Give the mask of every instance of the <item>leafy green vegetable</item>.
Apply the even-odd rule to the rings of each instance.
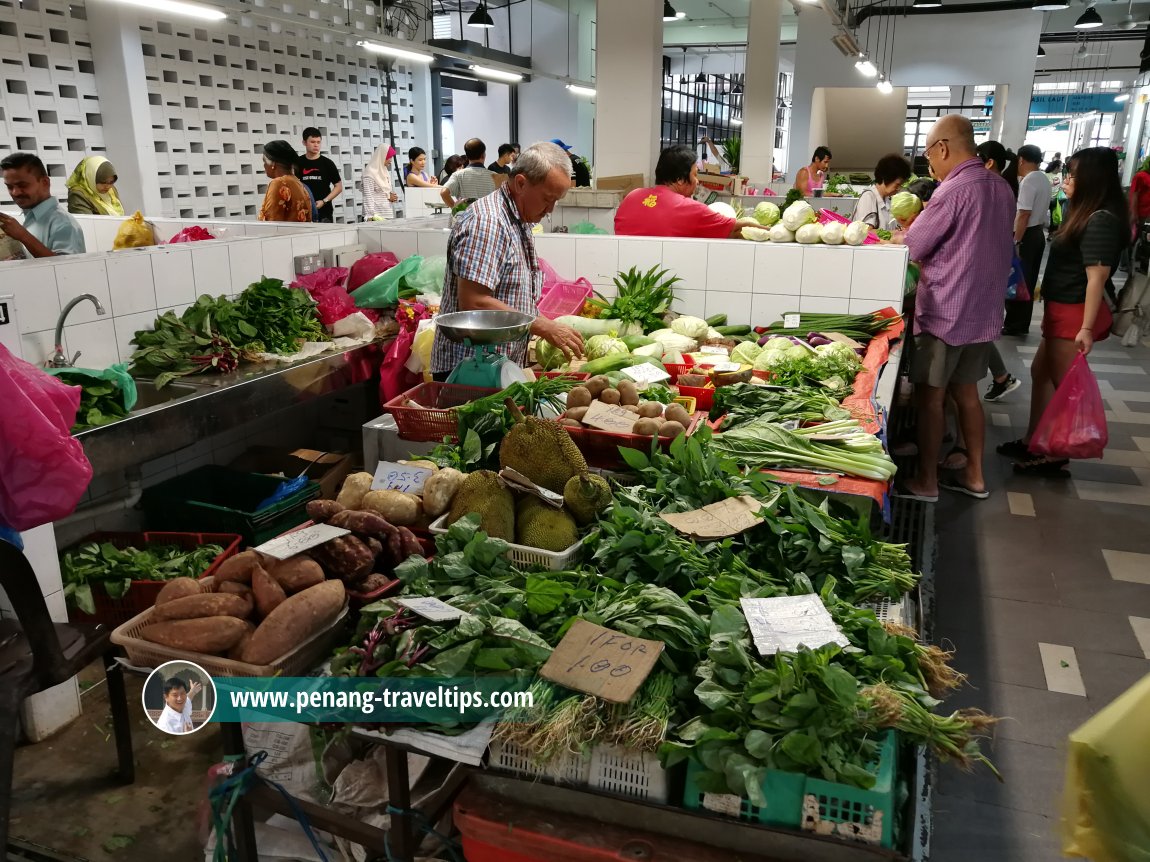
[[[154,377],[155,388],[162,388],[178,377],[207,372],[227,373],[236,370],[241,352],[229,341],[211,330],[209,322],[205,321],[199,329],[192,328],[171,310],[156,319],[151,330],[138,330],[132,340],[136,348],[131,357],[129,371],[133,377]]]
[[[67,603],[90,615],[96,612],[91,590],[93,584],[101,584],[109,598],[120,599],[129,591],[133,580],[164,581],[179,577],[199,578],[223,551],[221,545],[205,544],[189,551],[177,545],[151,545],[140,548],[132,547],[120,549],[110,542],[89,542],[61,554],[61,571]]]
[[[896,468],[877,437],[860,429],[857,420],[847,419],[808,428],[789,430],[768,417],[759,417],[715,436],[712,443],[717,450],[745,466],[757,468],[784,467],[833,471],[888,482],[894,475]]]
[[[803,387],[789,388],[785,392],[752,384],[734,384],[716,389],[710,414],[711,421],[725,416],[722,429],[727,430],[760,417],[771,417],[772,421],[796,420],[802,422],[818,422],[849,418],[851,414],[825,388]]]
[[[661,329],[664,325],[664,317],[671,309],[674,298],[673,286],[681,280],[655,265],[644,273],[634,266],[624,273],[619,273],[614,280],[617,290],[617,297],[609,302],[598,294],[588,302],[600,309],[599,317],[630,323],[640,323],[644,332]]]
[[[80,402],[76,417],[76,422],[71,429],[73,433],[108,424],[126,418],[129,414],[125,408],[123,394],[119,387],[112,381],[97,379],[87,374],[70,372],[65,368],[54,375],[67,384],[80,386],[82,390]]]

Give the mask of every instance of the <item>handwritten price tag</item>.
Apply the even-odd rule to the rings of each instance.
[[[789,313],[784,315],[783,322],[784,328],[789,329],[798,329],[800,325],[801,317],[799,313]]]
[[[370,490],[397,490],[405,493],[420,494],[427,480],[435,472],[426,468],[398,464],[393,462],[380,462],[377,467]]]
[[[397,603],[409,609],[421,617],[435,622],[455,620],[469,615],[465,612],[435,597],[408,597],[396,599]]]
[[[617,405],[608,405],[596,400],[592,402],[582,420],[583,424],[601,430],[617,433],[629,434],[633,432],[633,428],[639,417]]]
[[[715,372],[724,373],[731,373],[739,371],[742,366],[738,363],[732,362],[721,362],[714,365],[712,370]]]
[[[637,382],[644,382],[649,383],[660,382],[670,378],[670,374],[648,363],[645,362],[640,364],[622,369],[621,373],[633,380]]]
[[[612,703],[628,703],[654,667],[664,647],[663,642],[632,637],[582,620],[577,620],[560,642],[548,660],[539,671],[539,675],[570,689],[594,695]]]
[[[730,355],[727,347],[717,346],[704,346],[700,348],[700,352],[704,354],[726,356]]]
[[[759,513],[763,506],[757,499],[747,496],[726,499],[699,509],[686,512],[659,515],[663,520],[681,533],[705,540],[723,538],[736,535],[762,522],[764,518]]]
[[[349,533],[349,530],[324,524],[318,524],[275,538],[256,548],[258,552],[266,554],[280,560],[286,560],[307,550]]]

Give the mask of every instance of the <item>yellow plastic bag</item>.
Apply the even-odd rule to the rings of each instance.
[[[424,382],[432,382],[431,357],[435,333],[435,326],[429,319],[424,327],[425,321],[421,321],[413,342],[412,349],[413,357],[417,357],[420,366],[418,370],[422,372]]]
[[[1089,858],[1093,862],[1150,862],[1150,674],[1140,681],[1070,735],[1062,817],[1063,854],[1068,856]]]
[[[156,245],[157,241],[154,227],[151,223],[144,220],[141,212],[137,211],[134,215],[124,221],[121,225],[114,240],[113,249],[135,248]]]

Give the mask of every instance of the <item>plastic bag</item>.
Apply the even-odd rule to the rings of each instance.
[[[407,258],[396,266],[392,267],[351,292],[357,308],[381,308],[395,306],[399,301],[400,280],[417,270],[424,259],[416,254]]]
[[[140,211],[136,211],[133,215],[122,223],[113,242],[113,250],[152,246],[158,244],[154,226],[149,222],[145,221]]]
[[[25,258],[25,249],[23,244],[8,236],[0,229],[0,261],[15,260],[19,260]]]
[[[5,405],[0,414],[0,437],[5,443],[0,449],[0,522],[18,531],[24,531],[59,519],[71,513],[87,488],[92,476],[92,469],[81,444],[70,432],[75,420],[81,394],[80,388],[69,386],[13,355],[0,343],[0,401]]]
[[[1006,292],[1006,299],[1009,300],[1026,302],[1031,300],[1031,294],[1026,281],[1022,263],[1018,255],[1014,255]]]
[[[349,292],[356,290],[379,275],[398,265],[399,261],[398,257],[390,252],[382,252],[367,255],[355,262],[351,268],[346,287]]]
[[[417,295],[442,294],[447,264],[446,256],[433,256],[424,259],[416,272],[405,276],[406,286],[416,291]]]
[[[193,225],[181,230],[168,241],[169,244],[211,240],[216,238],[204,228],[197,225]]]
[[[322,268],[311,274],[299,276],[291,285],[296,288],[306,289],[317,305],[317,313],[322,323],[329,328],[346,317],[360,311],[344,286],[349,276],[349,269],[341,267]],[[366,313],[373,323],[378,319],[378,312],[369,309]]]
[[[598,227],[588,221],[582,221],[570,227],[568,232],[572,234],[593,235],[606,235],[608,231]]]
[[[380,367],[380,400],[381,406],[421,382],[421,375],[414,373],[407,369],[406,365],[411,355],[415,334],[415,327],[404,326],[390,345],[388,346]]]
[[[138,396],[136,382],[128,372],[127,366],[120,364],[115,364],[102,370],[85,369],[68,367],[45,369],[46,373],[56,377],[63,377],[63,382],[69,385],[80,385],[71,379],[77,377],[86,377],[115,384],[119,389],[124,410],[129,411],[135,406]]]
[[[1030,451],[1058,458],[1086,459],[1102,457],[1108,438],[1104,406],[1096,379],[1090,369],[1085,355],[1080,353],[1076,357],[1062,382],[1058,387],[1042,416],[1029,443]]]

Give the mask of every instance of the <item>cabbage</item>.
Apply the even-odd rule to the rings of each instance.
[[[709,205],[709,208],[713,211],[722,215],[733,219],[737,218],[737,214],[735,210],[731,205],[721,201],[717,201]]]
[[[741,229],[741,234],[744,239],[759,242],[765,242],[770,240],[770,231],[764,228],[757,228],[748,226]]]
[[[772,350],[788,352],[796,345],[788,337],[777,336],[769,339],[763,346],[765,350]]]
[[[829,245],[838,245],[843,243],[844,237],[844,226],[838,222],[832,221],[821,226],[820,237],[822,242]]]
[[[796,241],[803,244],[812,244],[820,242],[821,234],[821,226],[816,223],[814,224],[805,224],[799,227],[795,234]]]
[[[626,354],[630,352],[624,342],[612,334],[602,334],[593,336],[587,340],[585,350],[588,360],[598,359],[613,354]]]
[[[644,357],[652,357],[656,359],[662,359],[665,353],[665,348],[657,341],[652,344],[641,346],[632,351],[632,355]]]
[[[817,221],[817,217],[812,207],[804,201],[800,200],[793,203],[783,212],[781,222],[788,230],[797,231],[800,227]]]
[[[536,342],[535,352],[536,360],[544,371],[551,371],[556,370],[567,361],[561,350],[550,343],[542,339],[538,339]]]
[[[676,351],[680,353],[689,353],[697,348],[697,340],[683,335],[671,329],[663,329],[650,333],[650,337],[654,339],[663,346],[665,352]]]
[[[770,238],[773,243],[786,243],[793,242],[795,238],[794,232],[785,227],[782,223],[776,223],[770,230]]]
[[[764,201],[757,204],[753,212],[753,217],[762,225],[769,228],[778,222],[781,216],[780,210],[776,204],[768,201]]]
[[[731,351],[730,358],[732,362],[737,362],[741,364],[753,365],[755,360],[763,350],[755,341],[747,341],[739,344]]]
[[[725,336],[717,330],[709,326],[708,329],[703,339],[699,339],[708,341],[715,340],[719,341],[724,340],[728,337]]]
[[[753,364],[753,370],[760,371],[768,371],[772,368],[786,363],[789,360],[787,354],[782,351],[764,349],[756,358]]]
[[[843,235],[843,239],[846,244],[853,246],[859,246],[864,244],[865,240],[869,233],[869,225],[864,222],[858,221],[849,224],[845,229]]]
[[[670,327],[674,332],[687,337],[698,340],[706,337],[709,329],[710,328],[706,321],[700,318],[691,316],[680,316],[672,321]]]
[[[896,219],[905,220],[911,218],[922,210],[922,201],[914,193],[903,191],[894,195],[891,199],[890,209],[892,214]]]

